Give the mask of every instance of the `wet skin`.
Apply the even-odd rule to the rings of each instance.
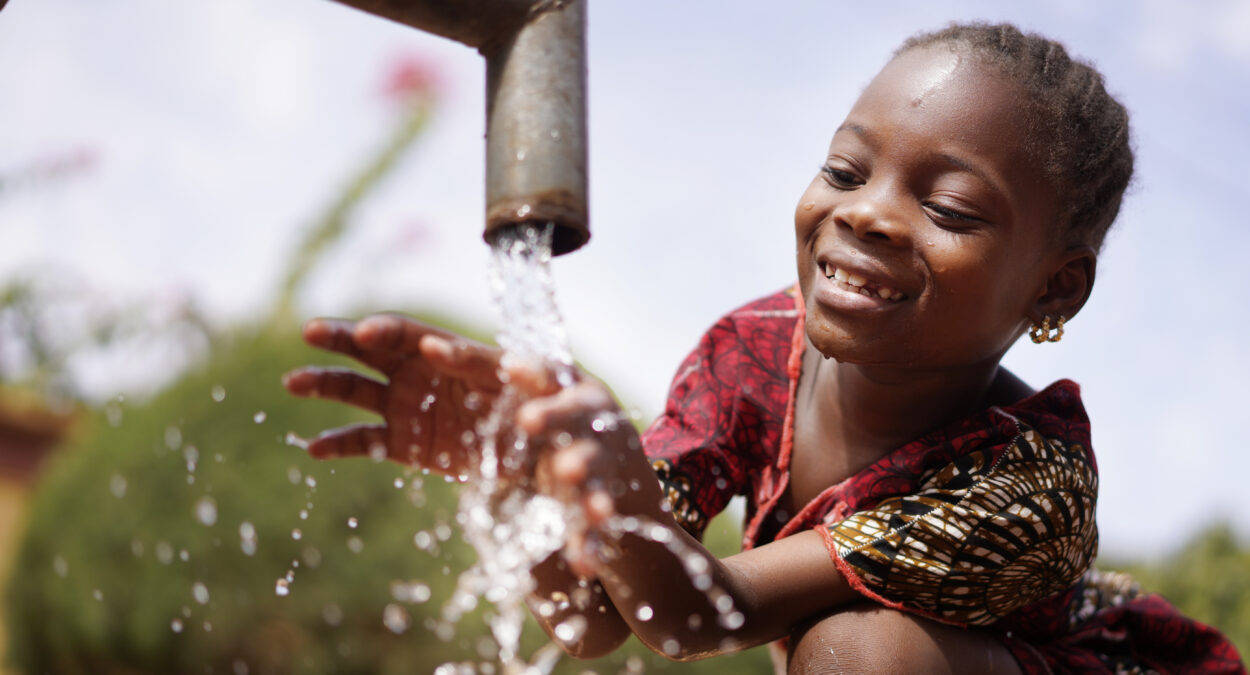
[[[796,209],[797,263],[808,337],[796,407],[793,481],[787,496],[791,509],[915,436],[990,404],[1011,402],[1029,394],[1029,388],[997,366],[1001,356],[1028,325],[1045,315],[1073,317],[1087,298],[1095,269],[1092,249],[1063,246],[1055,231],[1058,199],[1025,153],[1015,86],[973,61],[940,47],[914,50],[898,56],[871,82],[835,135],[825,164]],[[894,650],[913,672],[1015,672],[1015,663],[1000,644],[985,634],[952,628],[880,608],[866,608],[832,563],[820,535],[810,530],[719,561],[673,522],[632,425],[596,434],[588,425],[595,414],[618,409],[604,386],[587,378],[562,391],[540,372],[512,366],[508,377],[530,397],[515,420],[540,447],[536,484],[543,490],[584,504],[592,544],[596,526],[612,514],[637,515],[663,525],[707,564],[714,584],[728,592],[745,622],[736,630],[723,629],[705,594],[693,587],[685,567],[665,546],[630,535],[604,549],[587,545],[582,537],[535,569],[537,603],[557,592],[571,595],[580,575],[595,578],[584,638],[565,648],[583,657],[611,651],[632,632],[654,649],[675,658],[697,658],[792,636],[795,673],[825,650],[851,654],[845,618],[866,629],[857,639]],[[498,352],[399,317],[382,324],[312,323],[306,333],[314,344],[385,365],[386,384],[357,375],[306,369],[290,375],[287,387],[297,395],[320,396],[375,410],[385,423],[367,432],[335,431],[309,449],[322,456],[359,455],[369,440],[409,438],[395,427],[426,419],[455,420],[442,439],[472,424],[471,416],[441,408],[460,404],[467,391],[497,392]],[[875,289],[890,288],[892,300],[852,294],[826,278],[830,265],[856,272]],[[436,376],[456,394],[439,398],[429,412],[412,409]],[[577,608],[538,618],[548,631]],[[645,600],[653,609],[651,620],[638,620],[634,608]],[[387,448],[398,462],[408,459],[405,448]],[[609,486],[638,484],[613,498]]]

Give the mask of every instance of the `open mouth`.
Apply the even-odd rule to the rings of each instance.
[[[896,302],[906,299],[906,295],[896,289],[876,283],[847,270],[835,267],[828,263],[822,262],[820,265],[822,273],[837,287],[842,290],[874,298],[879,298],[892,302]]]

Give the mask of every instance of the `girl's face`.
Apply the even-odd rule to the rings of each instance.
[[[1027,129],[1020,113],[1018,87],[962,53],[931,47],[907,51],[890,62],[867,87],[833,137],[826,163],[803,195],[796,210],[797,263],[801,290],[807,309],[806,335],[819,352],[845,362],[943,368],[995,363],[1029,323],[1028,313],[1045,290],[1059,246],[1051,231],[1058,212],[1056,195],[1026,151]]]

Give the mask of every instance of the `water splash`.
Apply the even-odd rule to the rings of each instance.
[[[557,500],[534,493],[510,478],[526,465],[528,446],[524,436],[510,437],[500,432],[512,429],[511,421],[522,401],[519,392],[505,380],[505,387],[468,442],[480,441],[477,473],[461,488],[459,518],[465,539],[478,553],[478,562],[459,577],[457,591],[443,609],[443,619],[451,624],[475,607],[479,596],[493,603],[496,611],[488,620],[504,674],[549,673],[559,655],[542,649],[529,664],[518,655],[519,640],[525,612],[522,601],[534,586],[529,570],[563,546],[569,524],[579,516]],[[497,340],[505,352],[504,360],[519,359],[529,363],[541,363],[553,369],[558,382],[566,386],[573,381],[573,365],[562,320],[556,307],[550,268],[553,225],[525,224],[500,232],[494,242],[490,273],[493,300],[502,321]],[[466,405],[480,406],[480,400],[465,401]]]

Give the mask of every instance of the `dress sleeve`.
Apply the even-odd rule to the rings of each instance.
[[[664,412],[643,434],[644,451],[654,468],[677,521],[694,536],[701,539],[709,519],[720,512],[745,483],[747,472],[735,450],[733,436],[738,390],[734,369],[739,343],[732,320],[725,318],[714,325],[681,364],[671,386]]]
[[[1082,445],[1045,437],[1017,421],[1019,433],[1007,444],[973,451],[934,471],[914,494],[889,498],[867,510],[856,512],[836,524],[819,526],[832,557],[853,588],[877,602],[956,625],[989,625],[1016,610],[1070,588],[1090,566],[1096,554],[1098,537],[1094,516],[1098,478],[1090,455]]]

